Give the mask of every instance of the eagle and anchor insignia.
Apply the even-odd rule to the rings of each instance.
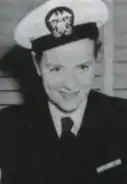
[[[49,12],[46,17],[45,21],[48,28],[54,37],[59,38],[63,36],[67,36],[71,34],[72,34],[73,30],[74,18],[74,14],[72,10],[66,7],[58,7],[54,9]]]

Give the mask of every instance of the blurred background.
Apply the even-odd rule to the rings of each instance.
[[[127,98],[127,0],[115,0],[113,1],[109,0],[105,0],[109,7],[111,15],[111,19],[104,30],[101,30],[101,36],[103,44],[103,48],[101,49],[101,53],[98,60],[96,64],[96,72],[95,79],[93,87],[94,89],[99,90],[110,95],[116,96],[118,97]],[[2,59],[14,45],[13,36],[13,32],[18,22],[29,12],[33,9],[45,2],[47,0],[0,0],[0,59],[2,63]],[[17,104],[22,102],[20,94],[20,88],[17,83],[12,77],[12,76],[7,74],[0,70],[0,108],[13,104]]]

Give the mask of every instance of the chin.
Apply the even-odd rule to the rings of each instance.
[[[66,113],[71,113],[75,111],[76,111],[77,108],[72,108],[74,109],[70,108],[71,109],[67,108],[60,108],[61,110],[62,111]]]
[[[56,105],[60,110],[66,113],[70,113],[76,111],[78,107],[78,104],[77,106],[71,105],[64,105],[66,106],[62,105]]]

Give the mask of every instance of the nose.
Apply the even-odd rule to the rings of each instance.
[[[69,91],[74,91],[76,87],[77,81],[76,83],[76,79],[73,73],[69,72],[65,74],[63,85],[64,88]]]

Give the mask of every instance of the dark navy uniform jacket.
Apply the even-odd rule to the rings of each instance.
[[[0,144],[1,142],[0,162],[3,176],[2,179],[3,183],[20,183],[24,184],[31,183],[41,184],[60,183],[65,184],[78,183],[83,184],[87,183],[90,184],[94,183],[113,184],[123,184],[127,183],[127,143],[126,134],[127,130],[126,119],[126,115],[122,108],[126,106],[124,100],[110,97],[107,96],[94,91],[91,91],[89,95],[87,107],[82,121],[82,125],[74,141],[66,145],[59,139],[55,130],[50,113],[47,106],[46,97],[44,98],[43,103],[35,104],[31,105],[27,104],[16,106],[12,106],[2,110],[0,113],[0,137],[1,135]],[[121,163],[112,167],[110,167],[99,172],[97,169],[110,163],[114,163],[117,159]]]

